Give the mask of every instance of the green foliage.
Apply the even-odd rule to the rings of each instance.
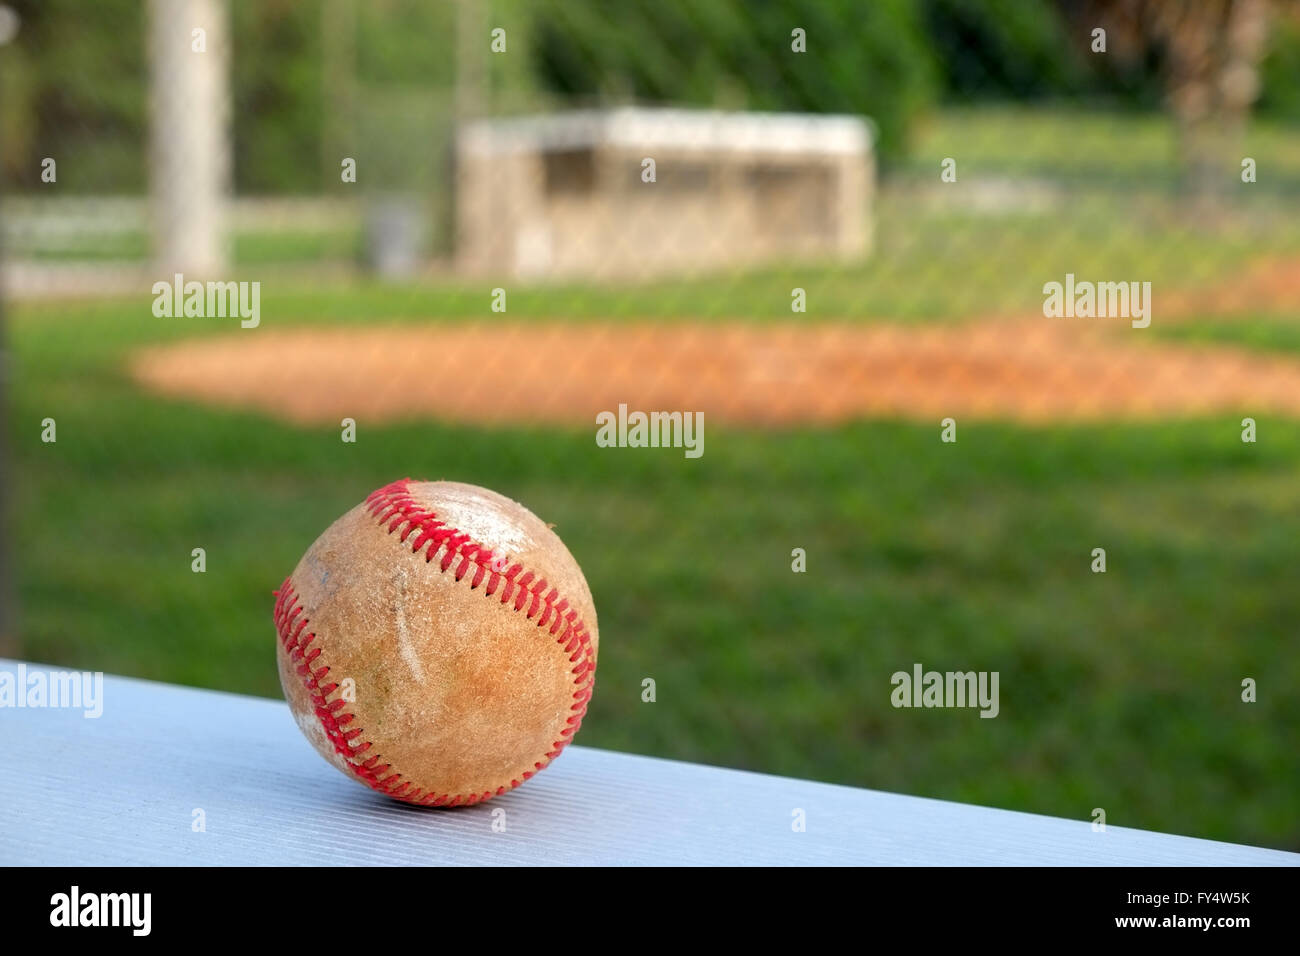
[[[413,0],[311,0],[233,0],[228,5],[232,41],[231,98],[235,189],[243,193],[315,193],[338,180],[338,160],[345,154],[368,163],[372,175],[359,177],[360,184],[431,188],[448,146],[458,38],[454,5]],[[53,156],[59,163],[59,188],[64,192],[141,192],[147,182],[148,74],[145,7],[141,0],[14,0],[23,25],[16,41],[0,55],[0,76],[5,93],[0,121],[5,146],[2,170],[9,188],[38,189],[40,157]],[[497,0],[484,10],[482,44],[487,104],[527,102],[529,6],[520,0]],[[514,56],[490,56],[486,24],[505,23]]]
[[[239,105],[236,132],[238,188],[253,192],[316,192],[339,183],[339,163],[344,155],[357,159],[361,191],[435,192],[446,187],[460,58],[474,55],[483,73],[480,106],[493,112],[498,102],[526,101],[528,20],[525,3],[501,0],[478,7],[482,33],[463,38],[458,28],[456,4],[414,0],[385,0],[381,3],[340,0],[313,3],[279,0],[273,3],[237,2],[236,34],[244,44],[236,53],[235,84]],[[514,56],[495,56],[488,51],[490,26],[504,23]]]
[[[1288,17],[1279,19],[1269,37],[1269,49],[1261,70],[1262,93],[1258,106],[1260,114],[1300,122],[1300,15],[1293,14]]]
[[[422,0],[383,0],[383,2],[355,4],[356,72],[358,81],[366,85],[397,87],[415,87],[439,84],[448,89],[454,81],[457,3],[429,3]]]
[[[689,0],[633,0],[615,5],[557,0],[543,0],[537,7],[535,55],[540,83],[559,96],[601,102],[639,101],[755,109],[865,114],[873,119],[879,131],[881,153],[892,157],[905,147],[911,120],[932,101],[935,90],[933,61],[922,30],[917,2],[910,0],[882,0],[868,4],[845,0],[789,0],[693,2]],[[792,52],[792,30],[805,30],[807,53]]]
[[[900,160],[935,100],[1103,97],[1114,103],[1158,109],[1162,101],[1158,50],[1138,59],[1089,55],[1063,4],[1042,0],[694,0],[498,0],[479,4],[473,29],[462,35],[455,4],[397,0],[230,0],[235,189],[243,193],[314,193],[338,183],[338,157],[349,154],[363,163],[362,188],[437,190],[444,185],[458,73],[482,72],[475,102],[488,114],[535,110],[544,100],[558,106],[636,101],[745,109],[857,113],[875,121],[886,160]],[[0,170],[8,189],[37,190],[41,157],[57,158],[61,192],[140,192],[146,187],[148,126],[145,4],[137,0],[10,0],[23,20],[17,39],[0,54],[0,133],[5,144]],[[1262,115],[1300,118],[1300,20],[1282,15],[1275,25],[1263,71]],[[507,31],[508,54],[489,53],[489,31],[497,26]],[[792,52],[791,31],[805,30],[807,53]]]
[[[147,70],[144,51],[144,5],[138,0],[96,0],[95,4],[75,0],[11,0],[22,22],[16,39],[0,53],[5,79],[4,172],[10,183],[26,188],[40,187],[40,159],[51,156],[58,163],[59,185],[64,191],[87,192],[137,191],[143,189],[145,178],[146,86]]]
[[[235,181],[237,190],[255,193],[311,193],[319,191],[323,120],[326,108],[322,88],[320,4],[280,0],[239,0],[231,5],[233,48],[231,66]]]
[[[1068,36],[1066,23],[1055,3],[1018,0],[925,0],[925,28],[941,71],[947,94],[960,98],[993,97],[1022,99],[1078,91],[1086,76],[1086,67],[1077,44]]]

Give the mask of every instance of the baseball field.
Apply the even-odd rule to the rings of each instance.
[[[599,679],[579,743],[1081,819],[1104,807],[1108,823],[1300,850],[1297,545],[1300,533],[1300,132],[1258,126],[1249,147],[1269,179],[1218,210],[1186,209],[1166,178],[1171,131],[1160,118],[960,109],[940,114],[878,199],[874,256],[859,267],[796,266],[633,285],[541,285],[437,278],[397,285],[334,277],[318,256],[349,246],[352,236],[238,237],[242,276],[262,281],[261,324],[153,315],[149,295],[18,303],[9,310],[19,632],[26,658],[276,697],[271,593],[322,528],[378,486],[405,475],[479,483],[518,499],[555,526],[588,574],[602,634]],[[593,415],[616,402],[704,410],[708,442],[697,461],[671,449],[598,448]],[[1043,284],[1069,275],[1150,280],[1153,321],[1143,330],[1112,319],[1043,319]],[[1000,715],[893,708],[889,675],[913,667],[1001,673]],[[957,151],[988,201],[955,203],[929,185],[940,159]],[[1043,181],[1042,203],[1001,204],[998,182]],[[508,286],[507,313],[491,312],[491,288]],[[791,314],[792,288],[807,290],[807,313]],[[356,419],[356,442],[341,441],[341,418]],[[955,418],[957,441],[940,441],[944,417]],[[1106,573],[1093,573],[1094,548],[1106,549]],[[806,572],[792,572],[792,550],[805,549]],[[1256,420],[1256,441],[1242,441],[1244,417]],[[42,421],[53,418],[58,441],[42,441]],[[1242,702],[1243,680],[1256,681],[1257,701]]]

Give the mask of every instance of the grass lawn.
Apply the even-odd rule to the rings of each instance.
[[[1239,415],[1175,424],[1043,428],[961,424],[956,445],[940,443],[938,426],[882,422],[786,431],[709,428],[705,456],[596,448],[592,430],[483,430],[431,423],[360,427],[357,445],[341,444],[337,429],[306,429],[142,395],[127,382],[121,363],[131,346],[220,330],[214,320],[154,319],[145,295],[134,301],[23,305],[11,310],[11,436],[17,497],[14,535],[24,656],[37,660],[277,697],[270,595],[321,529],[378,485],[403,475],[475,481],[516,497],[555,525],[586,570],[599,609],[602,651],[596,695],[579,743],[1077,818],[1104,807],[1108,823],[1300,850],[1300,808],[1295,741],[1300,722],[1300,656],[1293,651],[1300,599],[1294,576],[1300,529],[1300,423],[1262,419],[1258,444],[1239,441]],[[1300,226],[1265,219],[1231,233],[1193,229],[1176,217],[1116,220],[1130,201],[1098,192],[1071,217],[1056,211],[985,216],[944,207],[917,211],[903,190],[882,198],[877,257],[858,270],[785,268],[741,276],[628,287],[511,287],[508,317],[788,319],[792,284],[809,290],[808,317],[933,321],[1040,306],[1042,282],[1068,271],[1173,282],[1229,273],[1257,254],[1300,249]],[[261,326],[434,321],[487,317],[489,283],[392,286],[364,283],[285,287],[265,275]],[[919,662],[928,669],[999,671],[1002,713],[986,721],[972,711],[893,709],[890,676]],[[1089,572],[1094,547],[1107,549],[1108,573]],[[1258,703],[1240,702],[1244,677],[1259,681]],[[58,443],[39,441],[43,418],[57,419]],[[807,549],[808,573],[790,571],[794,547]],[[190,571],[194,547],[206,549],[207,573]],[[656,703],[640,700],[645,677],[657,681]]]
[[[959,173],[1066,180],[1076,185],[1096,183],[1120,190],[1147,188],[1169,193],[1175,184],[1169,172],[1181,151],[1175,124],[1164,114],[1079,109],[1064,105],[949,108],[922,123],[911,153],[902,164],[904,169],[936,174],[943,157],[957,158]],[[1260,171],[1256,185],[1294,195],[1300,192],[1300,138],[1292,125],[1255,119],[1245,132],[1241,154],[1256,159]]]
[[[334,429],[303,429],[141,396],[124,380],[117,360],[132,338],[158,338],[159,323],[142,304],[21,310],[12,329],[17,365],[12,412],[20,516],[15,535],[26,655],[40,660],[275,696],[270,593],[321,529],[375,486],[402,475],[473,480],[520,498],[556,525],[586,569],[598,601],[603,639],[600,682],[583,743],[1081,818],[1101,805],[1112,823],[1297,848],[1294,737],[1300,702],[1282,689],[1300,681],[1300,657],[1289,652],[1300,596],[1293,584],[1296,540],[1300,540],[1300,424],[1266,421],[1259,445],[1242,445],[1234,418],[1174,425],[1050,429],[963,426],[956,446],[939,443],[936,427],[883,423],[791,432],[711,431],[705,458],[596,449],[590,431],[483,431],[432,424],[363,428],[357,445],[343,445]],[[928,668],[1000,671],[1003,713],[993,721],[970,712],[897,710],[889,706],[890,675],[919,661]],[[1238,683],[1247,675],[1261,681],[1260,703],[1241,704]],[[1090,550],[1108,549],[1108,573],[1089,573]],[[58,443],[39,442],[39,421],[57,418]],[[808,573],[791,573],[790,550],[807,549]],[[207,550],[207,573],[190,572],[193,547]],[[657,703],[640,702],[643,678],[656,678]]]
[[[1157,329],[1157,334],[1165,338],[1202,344],[1226,344],[1264,352],[1287,353],[1300,353],[1300,316],[1263,313],[1250,313],[1245,315],[1228,317],[1206,317],[1192,323],[1181,323]]]

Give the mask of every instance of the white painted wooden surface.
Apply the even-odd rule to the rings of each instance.
[[[93,865],[136,864],[747,864],[1300,865],[1300,855],[1115,827],[1095,833],[1087,820],[1065,820],[575,747],[523,787],[481,806],[448,811],[422,810],[397,804],[350,781],[324,762],[303,739],[282,702],[106,676],[102,717],[87,720],[78,709],[0,709],[0,725],[8,752],[0,782],[0,864]],[[793,832],[793,810],[806,813],[807,832]],[[204,811],[205,833],[192,829],[195,809]],[[504,810],[505,832],[492,831],[496,810]],[[0,660],[0,671],[16,672],[17,662]]]

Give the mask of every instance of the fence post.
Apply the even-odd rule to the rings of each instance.
[[[230,172],[228,68],[229,42],[226,5],[222,0],[149,0],[148,15],[149,55],[151,71],[150,184],[155,263],[166,273],[178,272],[202,276],[218,276],[227,266],[223,217]]]
[[[12,521],[16,511],[11,492],[8,430],[8,417],[9,411],[7,399],[12,365],[8,343],[4,312],[6,290],[3,286],[5,263],[4,236],[0,231],[0,656],[19,657],[15,604],[16,591],[13,585],[9,543],[13,533]],[[6,5],[0,5],[0,49],[7,45],[19,28],[17,15]],[[3,102],[4,89],[0,86],[0,102]],[[4,151],[4,143],[0,140],[0,156]],[[0,203],[4,197],[0,188]],[[0,123],[0,137],[4,126]],[[4,219],[0,210],[0,223]]]

